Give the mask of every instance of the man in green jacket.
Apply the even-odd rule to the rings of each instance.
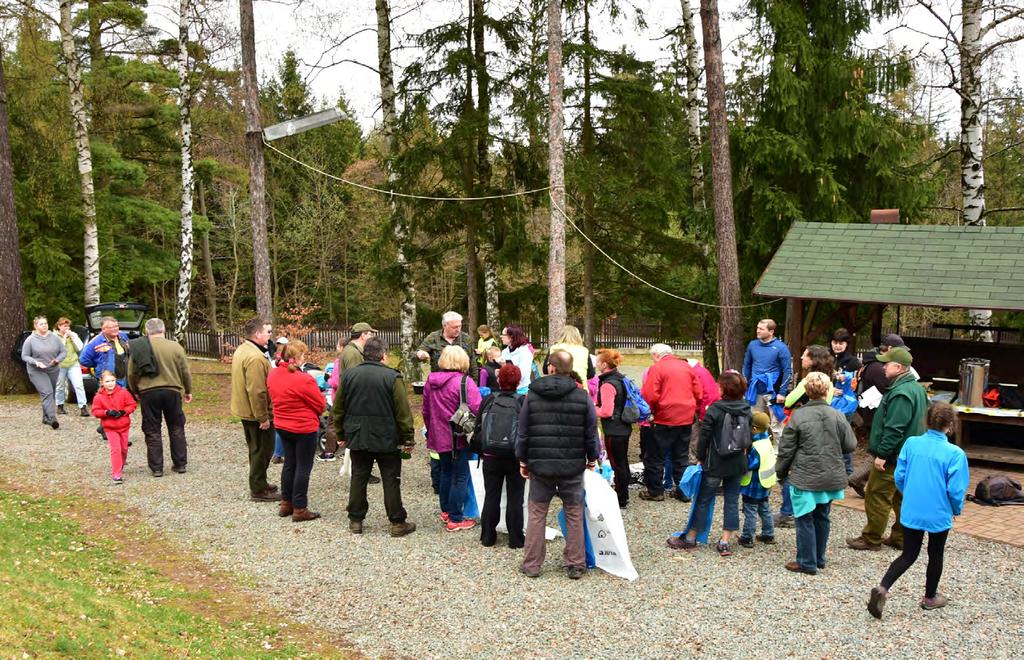
[[[882,543],[902,550],[903,530],[899,521],[902,495],[896,488],[894,474],[899,454],[907,438],[922,434],[928,404],[926,392],[911,373],[912,355],[905,347],[894,347],[877,358],[885,365],[885,376],[892,382],[876,412],[869,439],[869,451],[875,458],[865,492],[865,511],[867,522],[860,536],[846,539],[848,547],[858,550],[879,550]],[[895,513],[896,518],[888,537],[882,538],[888,523],[890,510]]]
[[[430,333],[421,342],[415,354],[416,358],[420,361],[429,361],[432,372],[439,370],[438,361],[443,350],[448,346],[455,345],[462,347],[471,358],[471,365],[468,374],[469,378],[475,382],[479,381],[479,365],[472,359],[475,354],[475,348],[469,334],[462,331],[463,316],[453,311],[443,313],[441,330]]]
[[[351,480],[348,505],[349,529],[355,535],[363,532],[363,521],[368,511],[367,486],[374,461],[378,464],[383,484],[385,509],[390,523],[390,536],[399,537],[415,532],[416,524],[406,521],[407,513],[402,503],[400,484],[402,459],[400,451],[410,452],[414,444],[413,420],[405,384],[400,373],[386,365],[387,347],[381,339],[370,338],[363,348],[364,362],[347,370],[339,386],[332,410],[332,416],[340,447],[349,449],[351,458]]]
[[[274,434],[271,403],[267,387],[267,379],[271,364],[265,352],[271,333],[271,325],[256,317],[244,323],[242,333],[245,337],[232,356],[232,371],[231,414],[241,419],[249,455],[249,480],[250,496],[253,501],[277,501],[281,499],[278,487],[267,482],[267,471],[274,448]]]

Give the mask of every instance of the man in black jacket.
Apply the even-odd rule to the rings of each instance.
[[[385,509],[390,522],[390,535],[396,538],[415,532],[416,524],[406,521],[407,513],[402,503],[400,480],[402,463],[401,452],[410,452],[415,442],[412,416],[405,384],[400,373],[386,365],[387,348],[382,340],[375,337],[367,340],[363,350],[364,362],[347,370],[339,386],[332,410],[333,421],[339,440],[339,449],[350,448],[352,469],[348,508],[349,528],[353,534],[361,534],[368,507],[366,491],[373,463],[377,461],[383,484]]]
[[[583,522],[583,475],[585,470],[593,468],[599,456],[599,445],[596,410],[586,391],[580,388],[573,377],[572,357],[567,351],[556,350],[548,358],[547,376],[532,382],[520,413],[516,449],[522,476],[530,480],[527,526],[523,562],[520,570],[529,577],[539,577],[545,556],[545,531],[549,506],[553,496],[558,495],[562,501],[566,519],[566,540],[564,554],[564,564],[568,578],[579,579],[586,573]]]

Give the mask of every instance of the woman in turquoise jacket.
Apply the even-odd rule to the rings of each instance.
[[[920,603],[922,609],[929,610],[943,607],[948,601],[937,589],[943,566],[945,544],[955,515],[960,515],[970,478],[967,460],[963,450],[949,442],[946,434],[952,429],[956,411],[947,403],[935,403],[928,409],[926,434],[908,438],[899,454],[894,476],[896,486],[903,494],[903,504],[900,516],[904,534],[902,554],[892,563],[878,586],[871,590],[868,609],[873,616],[880,619],[889,590],[896,581],[917,559],[923,542],[924,534],[928,532],[928,562],[926,576],[925,594]]]

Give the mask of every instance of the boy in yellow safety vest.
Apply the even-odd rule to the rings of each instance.
[[[748,452],[748,473],[741,478],[741,488],[743,515],[744,519],[739,545],[750,548],[754,546],[757,518],[761,518],[762,534],[756,536],[756,540],[766,544],[774,544],[774,525],[769,501],[770,489],[777,481],[775,473],[776,451],[769,434],[770,418],[766,412],[755,412],[752,416],[753,445]]]

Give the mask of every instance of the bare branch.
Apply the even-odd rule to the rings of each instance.
[[[1019,8],[997,17],[996,17],[990,22],[982,27],[980,33],[980,37],[983,39],[988,33],[1004,23],[1019,18],[1024,18],[1024,8]]]
[[[927,10],[946,30],[948,40],[958,45],[959,45],[960,41],[955,30],[951,26],[950,21],[939,14],[928,0],[917,0],[917,4]]]

